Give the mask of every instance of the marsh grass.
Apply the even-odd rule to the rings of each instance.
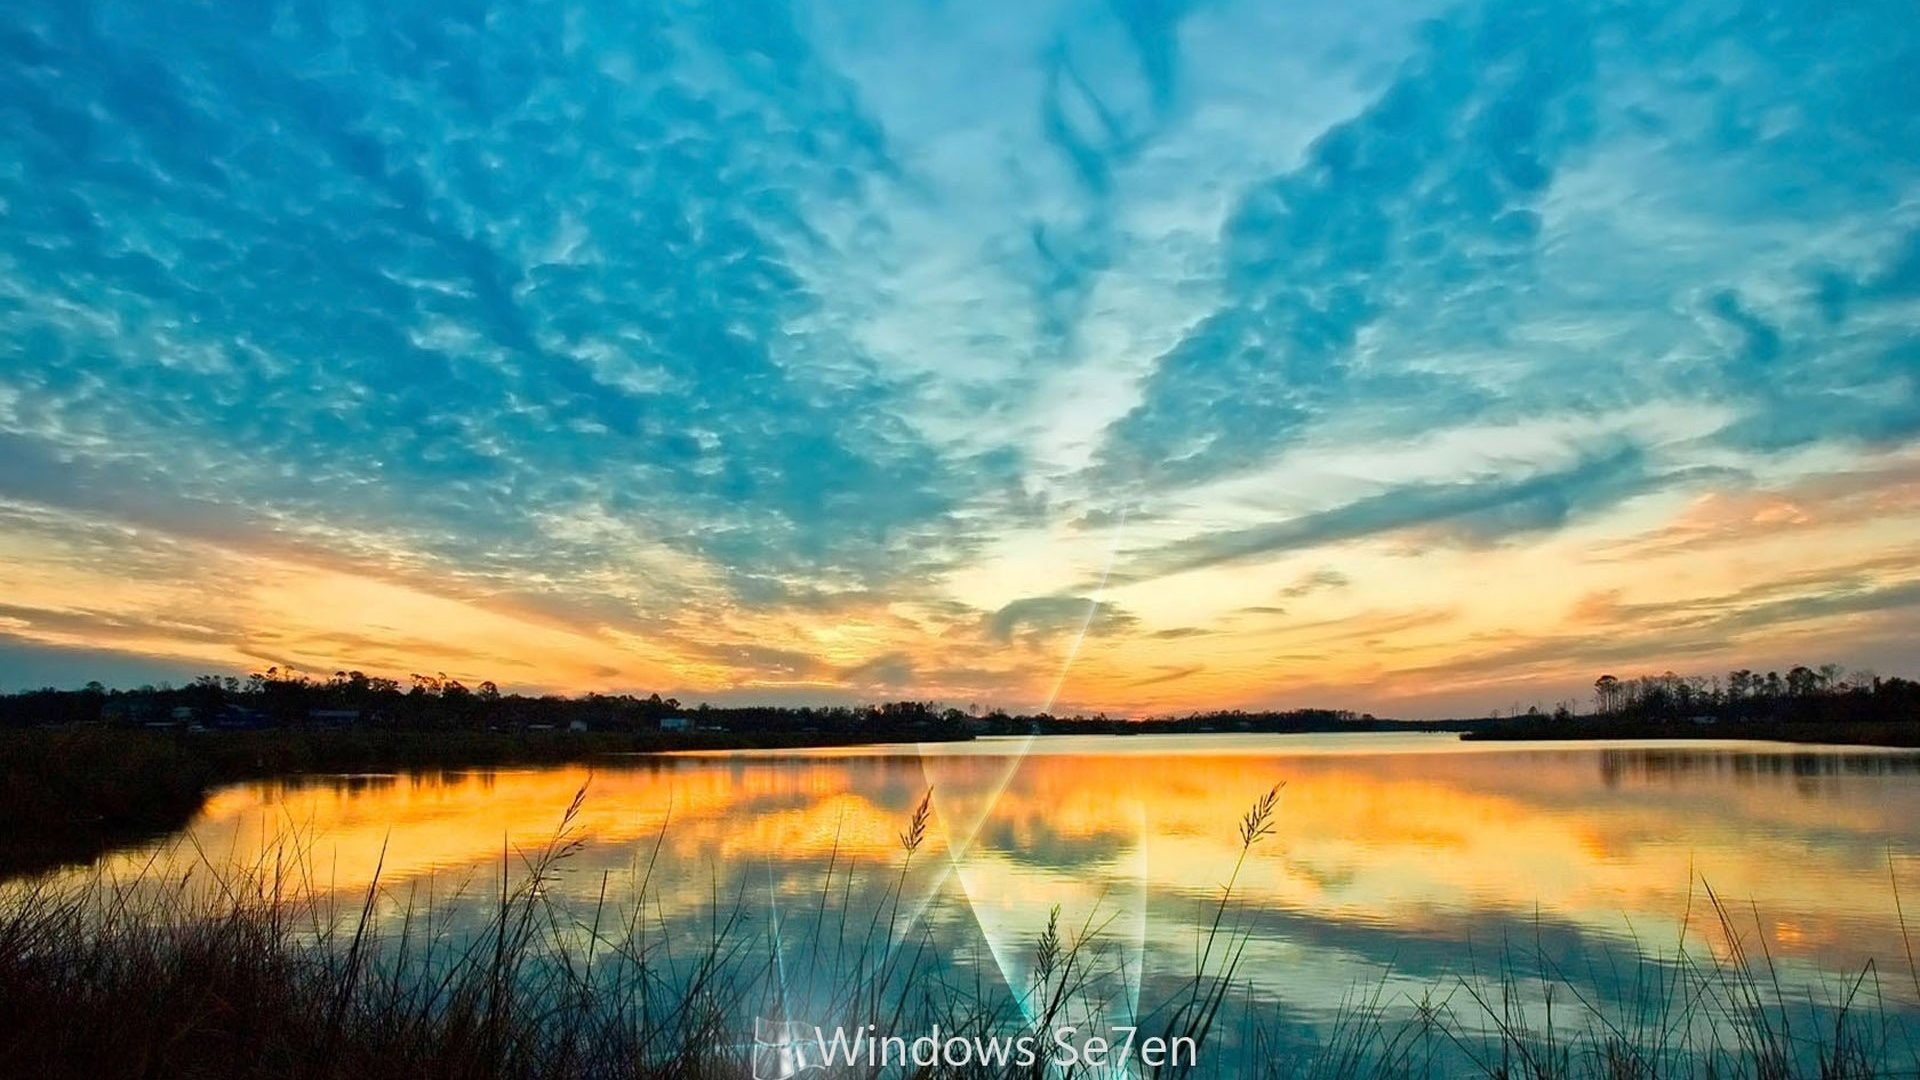
[[[1408,998],[1392,999],[1384,975],[1377,985],[1351,993],[1311,1047],[1269,1057],[1269,1065],[1246,1075],[1313,1078],[1479,1076],[1510,1080],[1634,1080],[1752,1077],[1758,1080],[1839,1080],[1920,1076],[1920,971],[1909,965],[1904,974],[1915,994],[1905,999],[1883,985],[1877,964],[1870,962],[1848,978],[1796,984],[1771,953],[1758,909],[1738,910],[1702,882],[1709,930],[1696,934],[1692,893],[1676,941],[1665,951],[1636,942],[1623,969],[1616,954],[1581,972],[1567,971],[1542,944],[1537,922],[1532,943],[1505,942],[1488,970],[1475,965]]]
[[[1276,827],[1277,785],[1239,822],[1240,853],[1197,937],[1189,974],[1140,983],[1097,912],[1066,922],[1057,906],[1032,944],[1025,978],[1010,986],[988,958],[949,954],[904,899],[929,832],[930,793],[901,831],[897,863],[861,866],[835,843],[817,892],[791,915],[760,917],[745,885],[728,895],[713,885],[697,933],[663,915],[661,854],[670,821],[638,849],[625,882],[606,872],[586,890],[560,887],[582,845],[583,786],[544,843],[527,851],[504,846],[494,872],[448,897],[375,881],[352,900],[319,884],[309,840],[290,835],[244,866],[199,853],[190,870],[166,879],[158,854],[140,870],[33,878],[0,887],[0,1075],[99,1080],[172,1077],[301,1078],[733,1078],[751,1076],[753,1018],[800,1018],[823,1026],[987,1036],[1116,1021],[1202,1044],[1198,1068],[1160,1071],[1161,1075],[1336,1078],[1476,1075],[1501,1078],[1855,1078],[1920,1075],[1909,1032],[1914,1001],[1896,998],[1872,965],[1840,984],[1793,988],[1768,949],[1755,912],[1743,913],[1706,889],[1703,934],[1687,925],[1665,955],[1637,948],[1625,969],[1568,973],[1539,945],[1504,944],[1490,970],[1469,969],[1408,996],[1389,976],[1353,989],[1337,1012],[1302,1026],[1241,974],[1250,935],[1236,891],[1242,868]],[[834,1075],[1040,1077],[1105,1073],[1008,1066],[835,1071]],[[1920,974],[1909,961],[1902,973],[1920,1000]]]

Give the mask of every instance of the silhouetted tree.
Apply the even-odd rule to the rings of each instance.
[[[1615,675],[1605,674],[1596,679],[1594,686],[1597,710],[1602,713],[1612,713],[1620,706],[1621,689],[1620,681]]]

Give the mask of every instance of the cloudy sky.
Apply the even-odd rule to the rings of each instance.
[[[262,670],[435,672],[522,688],[656,690],[718,701],[897,699],[1132,711],[1322,703],[1417,715],[1569,698],[1600,674],[1826,662],[1912,675],[1920,606],[1920,45],[1909,2],[1272,3],[1256,0],[721,2],[12,0],[0,14],[0,688]]]

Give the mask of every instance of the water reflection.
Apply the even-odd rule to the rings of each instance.
[[[1744,778],[1789,776],[1820,779],[1850,776],[1912,776],[1920,772],[1920,755],[1896,751],[1874,750],[1779,751],[1701,750],[1665,746],[1653,747],[1606,748],[1600,752],[1602,774],[1610,786],[1620,781],[1641,782],[1656,779],[1691,777],[1706,774]]]
[[[663,921],[697,917],[720,897],[746,897],[771,920],[816,902],[829,861],[857,893],[900,862],[898,829],[929,786],[934,790],[934,823],[907,890],[942,934],[971,941],[1010,982],[1022,980],[1027,947],[1057,904],[1070,922],[1094,915],[1128,954],[1137,980],[1183,974],[1240,847],[1234,823],[1257,795],[1284,779],[1276,836],[1256,849],[1238,878],[1234,924],[1251,932],[1244,972],[1276,999],[1319,1010],[1389,967],[1409,991],[1518,940],[1574,970],[1678,940],[1686,924],[1703,925],[1701,882],[1740,905],[1785,968],[1838,974],[1904,956],[1888,865],[1920,887],[1911,859],[1920,839],[1920,755],[1774,749],[1763,745],[1463,744],[1439,737],[1210,737],[993,741],[969,746],[634,758],[594,770],[578,767],[400,776],[323,777],[242,785],[218,792],[189,829],[193,843],[165,848],[166,861],[249,857],[290,832],[306,838],[312,874],[329,887],[360,892],[379,868],[388,891],[431,889],[441,897],[495,878],[505,853],[542,844],[581,785],[590,791],[579,823],[586,842],[556,889],[583,906],[641,861],[652,865],[651,901]],[[128,852],[117,860],[134,867],[151,853]]]

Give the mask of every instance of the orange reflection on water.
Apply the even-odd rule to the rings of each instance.
[[[1709,938],[1702,881],[1764,929],[1778,957],[1835,972],[1903,955],[1887,870],[1920,847],[1920,773],[1911,754],[1796,752],[1749,744],[1694,748],[1613,746],[1477,747],[1425,737],[1213,737],[1022,741],[833,753],[646,758],[582,767],[245,784],[216,794],[190,828],[195,844],[170,847],[165,859],[252,858],[292,832],[308,844],[310,873],[331,887],[359,891],[379,872],[385,885],[486,879],[498,874],[503,852],[538,848],[582,785],[589,791],[576,826],[585,841],[567,888],[590,898],[604,879],[659,855],[651,883],[656,903],[694,908],[737,886],[802,894],[818,888],[828,860],[875,870],[899,865],[899,828],[929,786],[937,813],[913,888],[964,904],[988,939],[1015,940],[1036,930],[1056,902],[1071,920],[1096,907],[1112,912],[1121,931],[1161,945],[1183,939],[1235,864],[1239,815],[1274,782],[1285,781],[1274,836],[1256,846],[1235,886],[1247,926],[1302,948],[1340,948],[1359,961],[1384,963],[1410,940],[1459,945],[1544,922],[1580,933],[1671,945],[1685,921]]]

